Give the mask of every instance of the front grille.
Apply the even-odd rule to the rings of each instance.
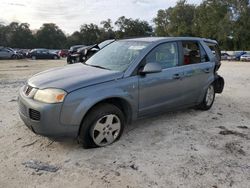
[[[24,90],[25,95],[28,96],[32,90],[34,88],[32,87],[28,85],[27,85]]]
[[[20,100],[19,102],[19,106],[18,104],[19,108],[19,111],[25,116],[27,116],[27,108]]]
[[[29,109],[29,113],[30,119],[34,120],[39,121],[41,117],[40,112],[32,109]]]

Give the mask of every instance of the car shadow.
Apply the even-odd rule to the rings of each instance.
[[[180,111],[168,112],[164,112],[148,117],[138,120],[137,120],[132,123],[125,126],[123,134],[118,142],[123,142],[123,145],[126,145],[128,141],[127,141],[126,137],[131,134],[140,134],[139,131],[142,132],[146,132],[144,131],[152,126],[157,127],[158,127],[162,126],[162,122],[167,122],[175,119],[178,120],[180,116],[182,116],[188,114],[195,115],[200,112],[200,111],[192,109],[193,108],[187,108],[189,109],[178,110]],[[83,148],[82,147],[76,138],[70,138],[60,137],[58,138],[49,138],[50,140],[58,143],[64,148],[68,150],[79,148]],[[120,143],[115,143],[113,144],[105,147],[117,147],[114,145],[118,145]],[[87,149],[90,150],[94,150],[97,148],[93,148],[91,149]]]

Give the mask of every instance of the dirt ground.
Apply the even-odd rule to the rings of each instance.
[[[29,130],[19,118],[17,108],[17,94],[19,89],[24,83],[26,79],[35,73],[53,67],[66,65],[65,60],[38,61],[26,60],[0,61],[0,187],[113,187],[117,188],[122,187],[126,188],[139,187],[144,188],[148,187],[201,188],[221,188],[225,187],[250,188],[250,63],[234,62],[223,62],[220,73],[225,79],[226,83],[223,95],[216,95],[216,100],[211,110],[204,112],[191,109],[170,113],[136,122],[128,126],[120,140],[113,145],[103,148],[85,150],[74,140],[53,141],[41,136],[36,135]],[[60,168],[55,172],[40,171],[29,168],[22,164],[31,160],[37,160]]]

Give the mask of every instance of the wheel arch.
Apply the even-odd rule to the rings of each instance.
[[[131,123],[132,121],[132,107],[130,103],[125,99],[121,97],[110,97],[98,101],[91,106],[86,112],[83,116],[79,127],[78,134],[85,119],[92,110],[97,106],[105,103],[110,104],[112,104],[119,108],[123,113],[124,114],[126,123]]]
[[[216,93],[222,93],[223,89],[224,89],[224,85],[225,83],[223,77],[222,77],[218,75],[216,75],[214,81],[213,81],[215,92]]]

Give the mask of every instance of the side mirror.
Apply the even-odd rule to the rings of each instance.
[[[155,62],[156,63],[147,63],[144,67],[140,72],[142,74],[144,74],[157,73],[162,71],[162,68],[160,64]]]

